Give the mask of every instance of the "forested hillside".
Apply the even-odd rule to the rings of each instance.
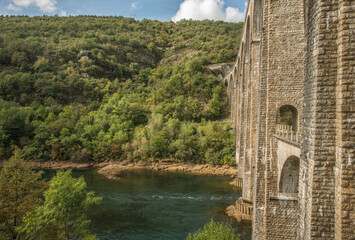
[[[8,158],[14,148],[21,147],[26,159],[39,160],[105,161],[110,160],[144,160],[162,158],[168,158],[179,161],[204,162],[219,164],[233,163],[235,138],[230,130],[230,125],[216,121],[226,115],[227,101],[222,84],[206,66],[215,63],[232,62],[237,53],[243,23],[227,23],[219,21],[181,21],[177,23],[146,20],[138,21],[131,18],[82,16],[74,17],[0,17],[0,158]]]

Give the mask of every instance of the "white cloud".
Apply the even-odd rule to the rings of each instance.
[[[35,6],[38,7],[41,12],[45,12],[52,13],[56,11],[57,10],[56,3],[57,5],[57,1],[55,0],[12,0],[13,3],[12,3],[8,5],[8,10],[10,6],[12,8],[11,10],[15,9],[19,9],[16,11],[20,11],[23,9],[21,8],[26,8],[31,6]]]
[[[40,11],[45,12],[53,12],[58,8],[55,6],[57,2],[55,1],[57,0],[35,0],[36,4],[40,9]]]
[[[176,22],[183,19],[204,20],[204,19],[217,20],[221,20],[231,22],[238,22],[244,20],[245,12],[241,12],[238,8],[228,7],[224,10],[225,1],[221,0],[185,0],[181,3],[180,8],[174,17],[172,17],[172,21]]]
[[[244,21],[245,16],[245,12],[241,12],[238,8],[228,7],[226,9],[226,21],[229,22],[237,22]]]
[[[61,10],[59,14],[59,16],[67,16],[67,12],[65,10]]]
[[[7,7],[7,9],[11,10],[12,11],[19,12],[17,11],[22,11],[22,8],[14,5],[13,4],[9,4]]]
[[[139,8],[139,3],[137,2],[133,2],[131,5],[131,11],[133,11]]]
[[[31,0],[13,0],[13,3],[18,6],[27,7],[33,3],[35,1]]]

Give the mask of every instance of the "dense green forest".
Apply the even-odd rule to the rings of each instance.
[[[132,18],[79,16],[77,17],[0,17],[0,158],[7,159],[16,147],[21,147],[25,159],[38,160],[106,161],[111,160],[146,160],[167,158],[178,161],[186,161],[199,163],[230,164],[235,154],[235,137],[232,132],[230,124],[217,121],[228,115],[227,100],[222,82],[214,76],[207,66],[210,64],[231,62],[237,54],[243,23],[228,23],[220,21],[200,21],[184,20],[177,23],[146,20],[138,21]]]

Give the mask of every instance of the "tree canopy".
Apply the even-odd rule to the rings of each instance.
[[[213,124],[209,121],[217,121],[228,116],[226,92],[221,82],[212,73],[207,66],[216,63],[232,62],[236,56],[242,29],[242,23],[228,23],[220,21],[181,21],[177,23],[146,20],[138,21],[132,18],[112,17],[79,16],[75,17],[0,17],[0,158],[9,158],[13,145],[22,148],[25,159],[86,161],[90,160],[99,161],[127,159],[137,160],[166,157],[181,161],[221,163],[231,163],[234,156],[233,147],[234,136],[228,123]],[[224,136],[220,138],[221,144],[217,144],[213,141],[203,141],[205,132],[216,136],[220,133],[212,131],[224,131]],[[161,125],[153,127],[152,123]],[[196,145],[191,147],[192,141]]]
[[[5,163],[0,172],[0,235],[0,239],[21,239],[22,235],[16,229],[22,224],[24,216],[30,211],[33,211],[41,202],[41,196],[46,184],[41,179],[41,172],[33,172],[27,163],[23,160],[21,151],[17,149],[12,157]]]
[[[71,170],[67,171],[59,171],[49,184],[49,188],[44,193],[44,204],[36,209],[35,211],[31,212],[25,217],[23,226],[19,229],[32,239],[45,240],[49,239],[66,240],[74,239],[93,240],[97,238],[89,232],[91,222],[86,215],[86,211],[91,205],[98,204],[102,198],[96,196],[92,191],[88,192],[86,183],[83,177],[77,179],[72,177]]]

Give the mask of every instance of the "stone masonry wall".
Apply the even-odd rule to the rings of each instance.
[[[355,239],[354,222],[355,203],[354,199],[355,185],[354,181],[355,173],[353,163],[355,145],[354,132],[354,65],[354,41],[355,17],[354,1],[347,1],[324,0],[320,1],[306,1],[307,49],[305,83],[305,105],[303,130],[304,140],[302,144],[301,169],[302,184],[299,197],[300,201],[299,209],[300,213],[298,226],[299,230],[298,239]]]
[[[294,224],[297,220],[298,213],[297,215],[298,204],[297,200],[286,200],[272,199],[267,206],[269,214],[266,218],[272,218],[268,227],[272,231],[268,231],[268,235],[264,237],[267,239],[280,240],[291,239],[295,239],[297,234],[297,229]]]
[[[279,187],[280,171],[283,167],[278,165],[278,140],[273,136],[276,132],[277,117],[281,106],[286,105],[290,105],[296,108],[300,118],[302,116],[303,96],[304,56],[305,39],[304,32],[303,0],[274,1],[269,1],[268,16],[268,55],[263,57],[268,58],[267,81],[267,114],[266,118],[267,124],[266,129],[267,133],[265,141],[271,143],[270,147],[267,151],[266,168],[266,190],[265,197],[266,201],[265,224],[266,231],[263,237],[267,239],[294,239],[296,236],[296,231],[279,231],[275,224],[282,218],[284,229],[294,229],[297,224],[296,212],[295,208],[290,208],[295,206],[294,200],[289,200],[293,203],[286,204],[287,200],[283,200],[285,208],[278,211],[274,211],[275,200],[271,199],[275,196],[278,196],[280,191]]]
[[[348,0],[338,2],[338,30],[337,43],[338,47],[337,78],[336,103],[337,107],[336,111],[337,115],[336,124],[337,131],[336,142],[336,169],[335,174],[336,178],[335,201],[335,239],[355,239],[355,146],[355,128],[354,124],[355,118],[355,1]]]
[[[249,0],[246,15],[241,46],[233,70],[226,78],[228,82],[228,91],[231,102],[231,110],[237,136],[236,156],[240,178],[243,182],[243,201],[253,203],[253,239],[298,239],[302,240],[315,239],[355,239],[355,69],[355,0]],[[293,144],[275,135],[280,106],[290,105],[297,109],[298,116],[293,116],[293,121],[297,121],[297,127],[301,132],[301,144]],[[295,164],[300,157],[299,178],[295,179],[296,165],[291,179],[294,183],[299,182],[298,194],[281,193],[280,184],[280,175],[285,165],[284,155],[288,154],[277,147],[281,145],[299,154],[292,154]],[[286,182],[288,176],[283,176]]]

